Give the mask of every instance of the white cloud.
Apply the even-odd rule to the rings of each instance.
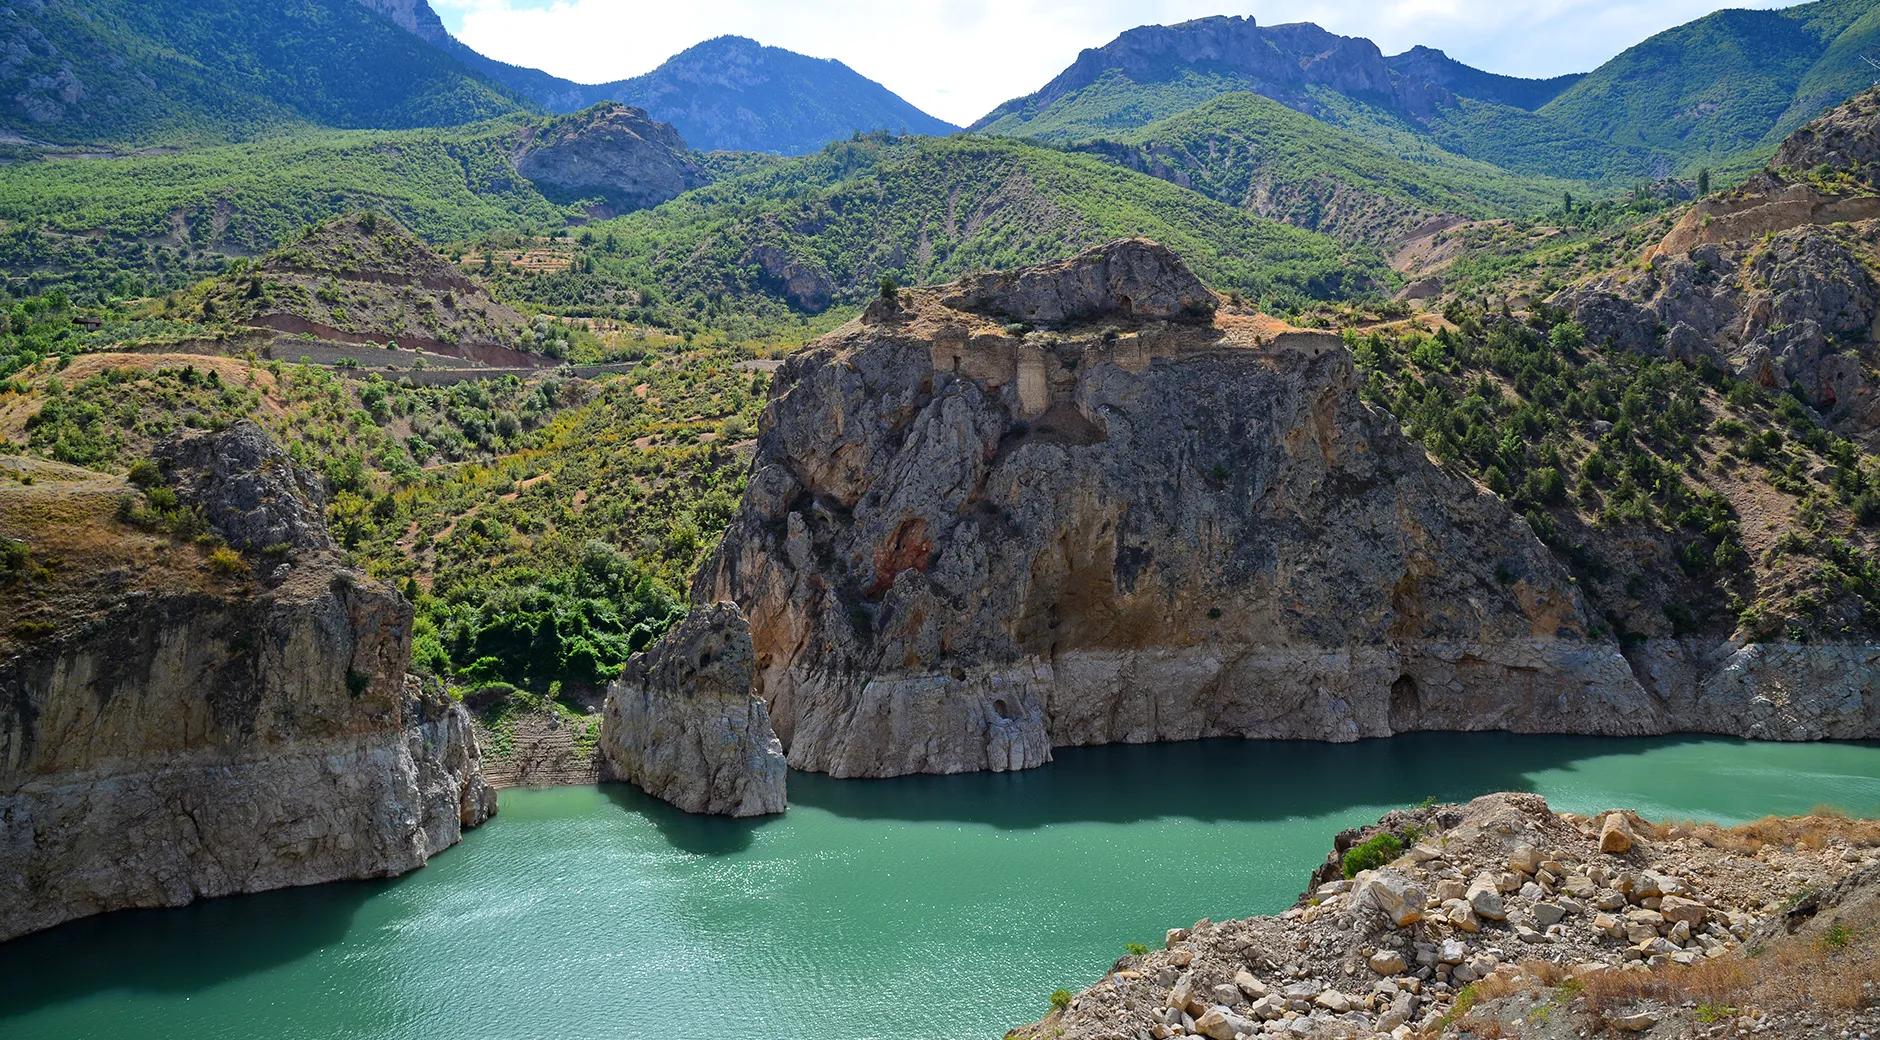
[[[1389,54],[1420,44],[1441,48],[1459,60],[1499,73],[1540,76],[1590,69],[1634,42],[1719,7],[1717,0],[1256,0],[955,0],[887,5],[875,0],[694,0],[663,4],[626,0],[432,0],[439,13],[461,40],[489,56],[585,82],[610,81],[646,72],[674,53],[715,35],[734,34],[819,57],[837,58],[933,114],[967,124],[998,104],[1039,88],[1087,47],[1100,46],[1128,27],[1219,14],[1251,14],[1267,24],[1311,20],[1342,34],[1371,37]],[[1783,0],[1739,0],[1735,6],[1783,7]]]

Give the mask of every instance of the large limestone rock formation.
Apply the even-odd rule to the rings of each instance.
[[[601,747],[604,777],[630,782],[686,811],[744,817],[784,812],[786,761],[763,702],[752,695],[753,653],[750,630],[735,604],[723,603],[697,608],[653,647],[633,658],[607,693],[602,722]]]
[[[0,633],[0,940],[115,908],[177,906],[199,898],[350,878],[390,876],[412,870],[495,812],[494,796],[482,779],[467,713],[440,693],[406,680],[412,609],[400,596],[343,565],[320,522],[318,490],[259,429],[245,423],[224,434],[195,436],[162,452],[167,483],[231,546],[246,549],[247,576],[213,565],[199,547],[120,524],[115,503],[138,494],[121,480],[81,474],[0,489],[0,531],[48,569],[0,598],[27,623]],[[34,519],[51,515],[57,526],[37,528]]]
[[[1168,251],[1136,240],[1090,251],[1066,264],[899,295],[788,360],[775,382],[744,503],[694,591],[700,602],[734,599],[750,618],[759,692],[794,767],[846,776],[1027,768],[1049,761],[1052,746],[1224,736],[1349,740],[1420,729],[1642,733],[1664,723],[1611,641],[1593,637],[1581,599],[1560,566],[1504,503],[1436,464],[1358,397],[1358,376],[1336,336],[1290,330],[1266,318],[1215,313],[1214,299]],[[1055,326],[1029,331],[1014,316]]]

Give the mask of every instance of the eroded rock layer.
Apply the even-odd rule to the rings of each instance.
[[[635,656],[609,690],[604,707],[600,748],[605,778],[630,782],[688,812],[741,816],[765,815],[785,811],[786,761],[765,707],[752,693],[753,650],[749,628],[734,604],[722,603],[698,608],[647,651]]]
[[[164,569],[139,572],[102,557],[105,586],[38,592],[73,595],[69,627],[5,645],[0,660],[0,940],[93,913],[132,907],[176,906],[200,898],[342,879],[396,875],[415,868],[495,812],[494,794],[482,780],[468,715],[441,693],[407,680],[412,609],[399,595],[343,566],[321,525],[315,488],[257,428],[245,424],[166,452],[167,480],[231,546],[260,546],[243,561],[261,576],[202,575],[192,545],[169,545],[127,529],[99,531],[165,560]],[[72,510],[43,544],[15,526],[25,511],[0,501],[0,527],[49,555],[65,549],[56,539],[86,533],[89,504],[136,493],[117,481],[114,488],[37,489]],[[90,612],[75,597],[109,591]]]
[[[789,360],[775,382],[744,504],[694,591],[701,602],[734,599],[750,618],[760,692],[794,767],[846,776],[1025,768],[1048,762],[1052,746],[1225,736],[1348,740],[1420,729],[1642,733],[1664,728],[1660,712],[1611,642],[1592,637],[1584,605],[1560,565],[1501,501],[1438,466],[1357,396],[1358,375],[1338,340],[1249,315],[1215,314],[1215,298],[1162,246],[1131,240],[1088,252],[1067,264],[898,295]],[[1054,323],[1048,330],[1003,324],[1016,318]]]

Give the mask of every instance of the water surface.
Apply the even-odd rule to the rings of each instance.
[[[1733,821],[1833,804],[1861,814],[1880,812],[1880,745],[1766,745],[1718,741],[1422,735],[1354,745],[1219,742],[1059,751],[1057,764],[1031,773],[845,782],[793,773],[789,815],[760,824],[683,816],[625,786],[505,792],[500,817],[421,871],[393,881],[332,885],[93,918],[0,947],[0,1036],[11,1040],[433,1038],[444,1040],[803,1040],[832,1036],[902,1040],[993,1037],[1044,1012],[1050,991],[1094,982],[1130,941],[1156,943],[1165,927],[1289,906],[1336,831],[1429,796],[1452,801],[1499,789],[1537,790],[1563,811],[1632,806],[1651,816]]]

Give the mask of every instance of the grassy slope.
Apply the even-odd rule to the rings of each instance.
[[[0,8],[0,35],[19,46],[0,76],[0,94],[10,99],[0,110],[0,128],[35,140],[121,144],[197,143],[243,137],[296,120],[329,126],[390,128],[460,124],[518,110],[520,104],[446,56],[349,0],[280,0],[264,4],[230,0],[54,0],[46,4]]]
[[[1327,238],[1258,218],[1174,185],[1096,159],[1003,139],[963,137],[896,141],[875,138],[837,144],[818,154],[705,187],[662,206],[588,229],[603,243],[613,239],[614,250],[591,249],[568,274],[531,278],[514,290],[551,309],[571,311],[611,286],[632,286],[645,300],[626,316],[655,324],[720,323],[739,320],[788,321],[823,308],[790,302],[781,283],[786,275],[825,289],[829,306],[864,303],[884,274],[909,284],[944,280],[968,270],[1002,268],[1067,256],[1087,246],[1127,235],[1149,235],[1176,249],[1214,286],[1281,302],[1354,293],[1390,277],[1375,254],[1343,247]]]
[[[1219,201],[1241,205],[1254,187],[1295,200],[1290,210],[1266,212],[1298,226],[1317,229],[1327,218],[1312,201],[1341,187],[1375,198],[1382,207],[1426,213],[1445,212],[1477,217],[1535,213],[1559,202],[1564,191],[1585,192],[1580,182],[1516,177],[1497,167],[1449,153],[1407,133],[1392,137],[1387,148],[1255,94],[1239,93],[1215,98],[1177,115],[1079,145],[1187,185]]]
[[[173,155],[36,162],[0,167],[0,268],[15,293],[53,284],[128,294],[169,287],[219,266],[225,256],[262,252],[306,226],[358,207],[384,211],[432,242],[464,238],[501,228],[560,225],[566,215],[514,172],[508,144],[520,123],[499,120],[464,128],[398,131],[303,131],[250,143],[206,148]]]

